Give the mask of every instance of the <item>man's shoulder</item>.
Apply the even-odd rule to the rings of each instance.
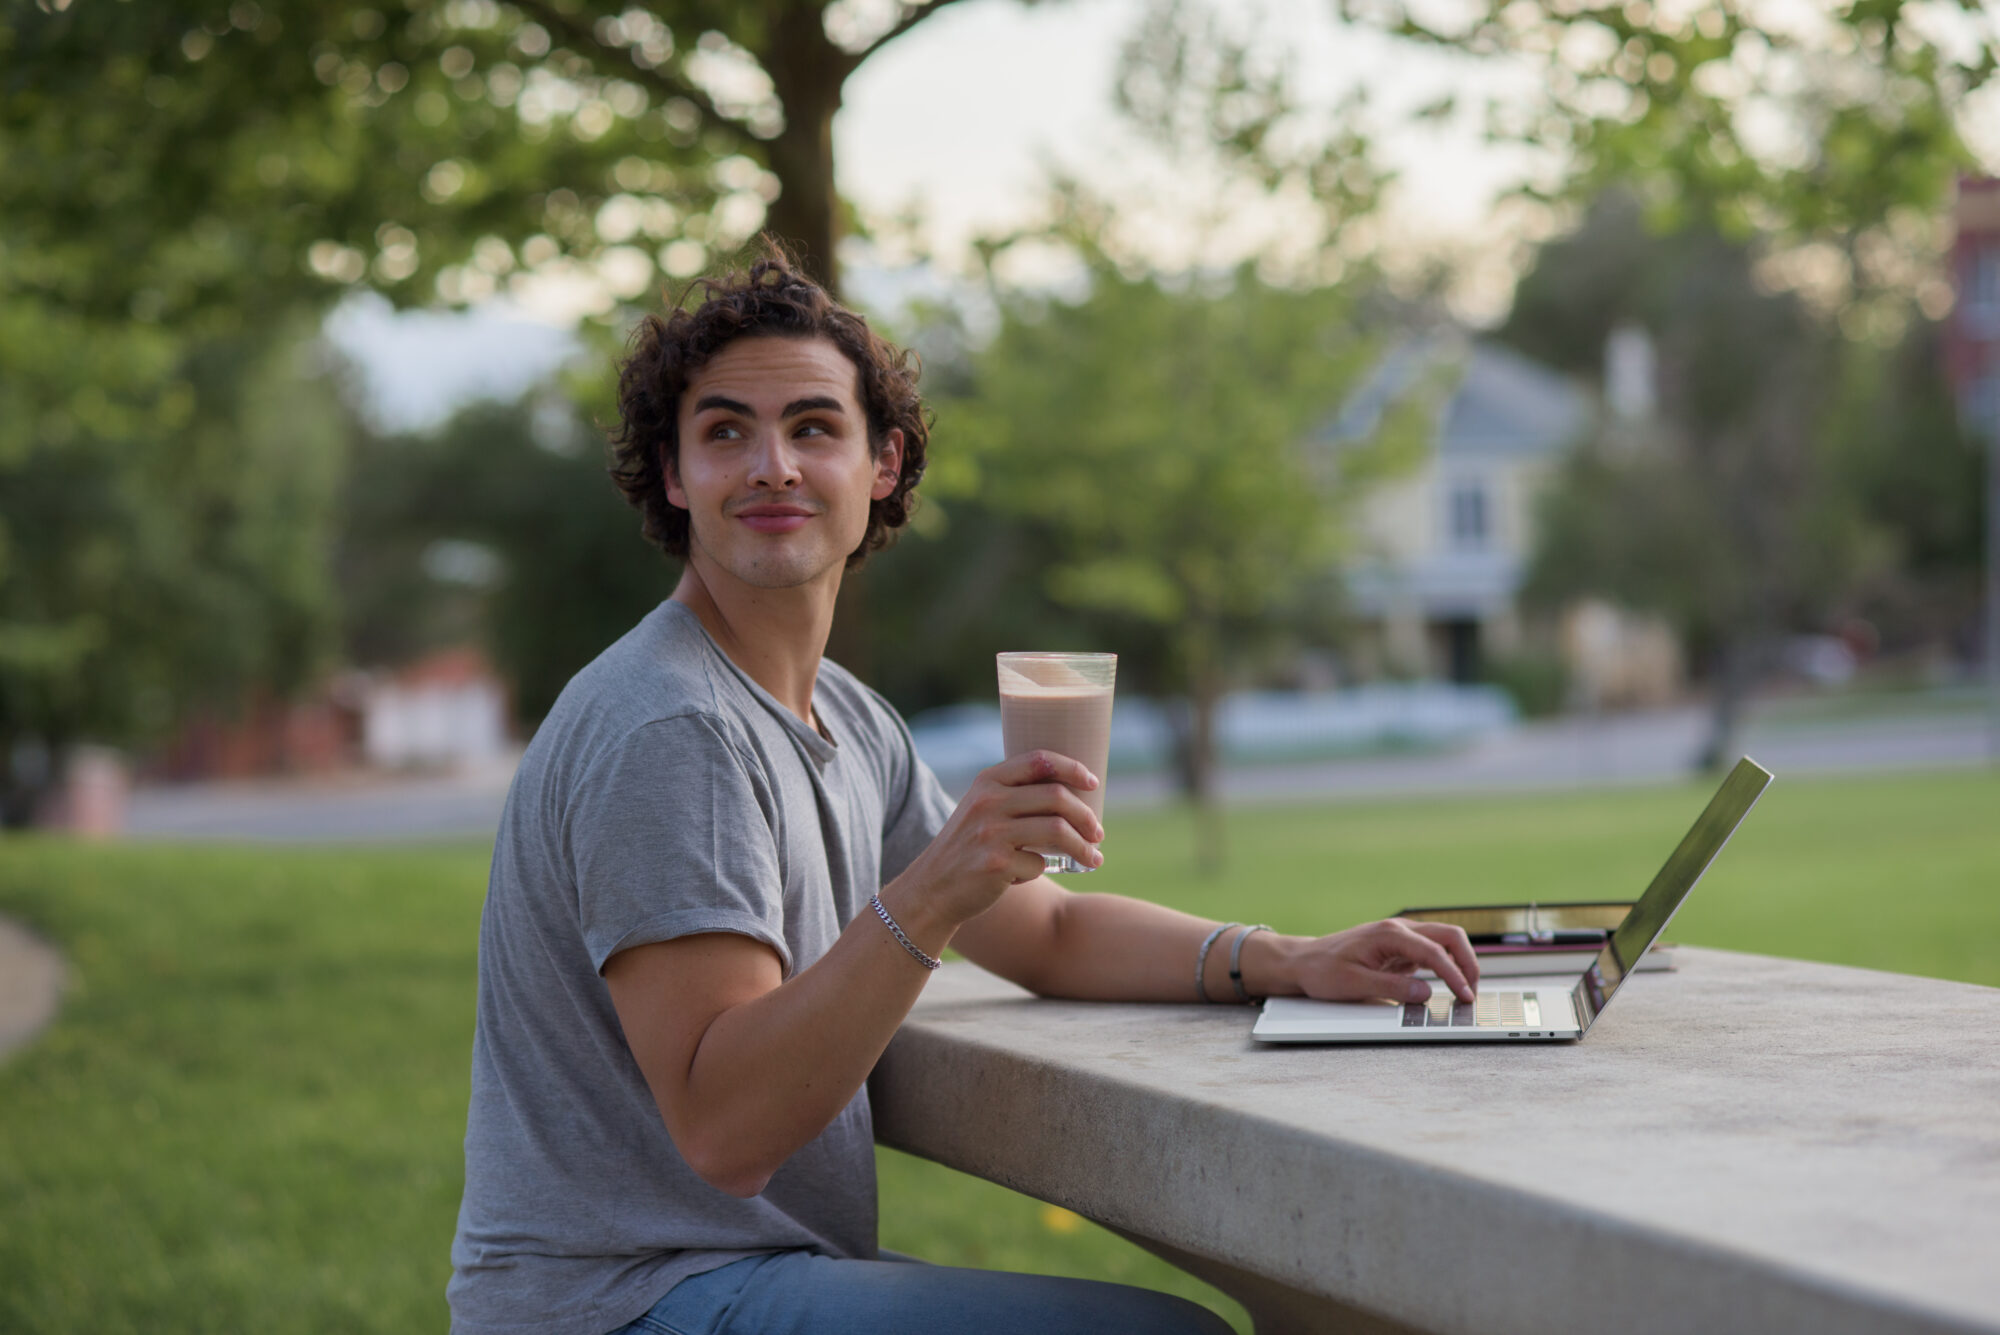
[[[663,603],[572,677],[538,730],[529,750],[549,762],[562,755],[572,765],[583,765],[660,725],[681,721],[725,731],[729,714],[697,625],[673,603]]]

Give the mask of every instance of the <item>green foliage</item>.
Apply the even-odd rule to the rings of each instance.
[[[325,395],[305,390],[273,416],[243,374],[364,280],[401,303],[472,302],[501,291],[557,283],[604,322],[620,323],[619,301],[647,293],[663,266],[684,274],[734,250],[757,229],[774,197],[832,277],[831,115],[845,74],[936,6],[896,10],[880,28],[828,36],[822,0],[745,7],[688,0],[660,8],[560,0],[374,3],[42,3],[0,18],[0,476],[0,761],[19,739],[140,741],[193,699],[293,688],[319,663],[329,627],[324,556],[336,415]],[[512,529],[520,554],[493,618],[504,657],[524,671],[522,705],[534,711],[553,694],[543,640],[562,662],[622,577],[535,560]],[[27,806],[6,778],[0,804],[14,818]],[[574,601],[531,585],[579,579]],[[370,585],[382,603],[395,579],[383,571]]]
[[[1761,236],[1776,253],[1814,248],[1844,294],[1862,298],[1887,293],[1890,316],[1909,285],[1911,262],[1931,259],[1937,241],[1930,222],[1944,206],[1955,172],[1973,165],[1959,128],[1969,95],[1985,86],[2000,66],[2000,18],[1975,0],[1921,7],[1898,0],[1856,0],[1792,9],[1727,1],[1690,7],[1614,0],[1480,0],[1465,6],[1422,6],[1402,0],[1335,0],[1343,18],[1428,46],[1482,58],[1505,56],[1524,73],[1529,98],[1484,107],[1488,138],[1561,159],[1553,185],[1524,193],[1580,204],[1612,185],[1636,187],[1663,228],[1713,228],[1739,242]]]
[[[1244,270],[1210,289],[1192,282],[1178,292],[1155,278],[1129,279],[1107,264],[1092,269],[1089,296],[1075,303],[1009,297],[1002,331],[980,360],[977,396],[944,419],[980,460],[982,500],[1050,533],[1062,557],[1048,578],[1057,601],[1163,624],[1257,617],[1284,598],[1295,580],[1331,551],[1327,499],[1310,483],[1300,441],[1358,373],[1372,344],[1353,334],[1351,303],[1343,292],[1270,289]]]
[[[398,5],[272,3],[204,6],[96,4],[12,8],[0,32],[16,74],[0,96],[0,139],[8,153],[6,229],[13,289],[35,292],[98,320],[136,319],[194,337],[256,324],[262,312],[324,301],[363,278],[402,302],[427,302],[441,273],[450,299],[477,297],[520,265],[556,275],[635,236],[654,242],[707,233],[707,211],[724,191],[710,171],[722,153],[699,140],[701,113],[641,87],[624,41],[573,51],[515,6],[430,3]],[[596,224],[601,205],[621,193],[630,200],[630,231]]]
[[[1979,613],[1984,514],[1985,450],[1975,434],[1960,423],[1944,370],[1942,324],[1918,319],[1898,344],[1884,349],[1864,340],[1845,346],[1837,387],[1827,415],[1830,464],[1836,484],[1861,510],[1873,551],[1863,577],[1847,595],[1848,608],[1877,626],[1885,649],[1968,640]]]
[[[1523,716],[1546,717],[1560,713],[1568,703],[1568,669],[1560,657],[1551,653],[1519,652],[1486,664],[1485,680],[1505,690]]]
[[[0,404],[0,768],[25,738],[58,750],[72,739],[143,743],[191,705],[292,690],[323,667],[333,625],[327,558],[343,431],[333,394],[289,363],[326,303],[364,276],[405,301],[433,292],[474,298],[520,264],[558,275],[625,239],[595,225],[598,206],[623,191],[636,233],[702,231],[722,189],[707,171],[719,154],[675,128],[673,109],[567,57],[510,7],[430,4],[396,7],[248,3],[200,6],[78,3],[9,6],[0,26]],[[0,805],[9,820],[26,816],[36,776],[4,769]],[[757,169],[747,161],[725,173],[754,195]]]
[[[1659,405],[1653,420],[1607,423],[1599,437],[1567,462],[1545,504],[1526,595],[1546,606],[1593,594],[1665,616],[1717,682],[1715,729],[1705,753],[1718,759],[1728,752],[1741,696],[1773,663],[1779,635],[1823,626],[1874,555],[1857,497],[1840,488],[1827,443],[1840,344],[1793,295],[1760,291],[1753,277],[1757,251],[1701,229],[1660,236],[1648,228],[1632,200],[1615,193],[1601,199],[1574,234],[1545,247],[1523,284],[1505,335],[1528,351],[1579,369],[1588,348],[1602,348],[1615,322],[1648,329],[1657,349]]]
[[[15,838],[0,843],[0,912],[26,921],[63,948],[73,981],[54,1027],[0,1066],[0,1328],[54,1335],[103,1331],[403,1332],[438,1328],[460,1182],[485,849],[321,850],[99,847]],[[1706,796],[1693,786],[1533,796],[1243,808],[1239,854],[1223,878],[1200,878],[1187,866],[1188,824],[1179,811],[1112,811],[1103,888],[1214,916],[1322,932],[1421,902],[1593,897],[1643,885]],[[2000,785],[1990,774],[1780,782],[1774,786],[1673,925],[1677,940],[2000,985],[1999,848],[1988,832]],[[1002,1266],[1147,1284],[1218,1302],[1216,1295],[1089,1224],[1075,1230],[1028,1199],[903,1155],[882,1156],[882,1244],[942,1263]],[[1884,886],[1896,887],[1896,912],[1882,913]]]
[[[1782,630],[1821,630],[1836,616],[1858,612],[1881,618],[1896,643],[1948,636],[1971,612],[1979,555],[1979,451],[1957,424],[1941,371],[1936,326],[1917,321],[1895,347],[1839,337],[1790,296],[1759,293],[1751,276],[1758,253],[1705,232],[1655,233],[1630,200],[1614,193],[1602,198],[1576,232],[1547,246],[1522,284],[1503,336],[1530,353],[1580,374],[1595,371],[1608,335],[1620,324],[1646,328],[1657,341],[1661,398],[1657,422],[1610,424],[1600,439],[1569,462],[1547,501],[1529,594],[1546,605],[1595,592],[1669,617],[1699,655],[1769,638]]]
[[[1344,265],[1337,244],[1347,224],[1374,211],[1388,178],[1364,127],[1365,98],[1357,92],[1321,113],[1311,109],[1296,87],[1292,63],[1255,35],[1239,35],[1240,10],[1227,20],[1201,0],[1153,0],[1122,47],[1114,83],[1114,104],[1131,126],[1180,165],[1228,183],[1204,206],[1174,220],[1181,228],[1212,235],[1252,212],[1242,206],[1246,194],[1262,209],[1289,199],[1310,201],[1311,209],[1294,223],[1295,237],[1274,244],[1260,262],[1271,268],[1281,249],[1300,257],[1282,263],[1303,281],[1335,281]]]
[[[174,360],[174,373],[151,394],[145,376],[168,359],[159,340],[141,334],[98,348],[81,321],[0,320],[39,378],[7,376],[7,396],[17,401],[66,387],[68,400],[40,416],[38,432],[14,435],[0,462],[0,768],[16,743],[32,740],[57,751],[71,740],[145,740],[191,705],[230,705],[253,686],[283,692],[323,667],[331,646],[330,509],[345,455],[332,388],[306,364],[303,342],[289,337],[260,348],[234,338]],[[132,397],[105,395],[86,383],[91,374],[115,379],[120,352],[137,353]],[[8,817],[26,817],[33,775],[8,780]],[[57,336],[38,348],[37,331]]]
[[[1130,125],[1192,175],[1224,182],[1210,207],[1173,217],[1201,254],[1230,251],[1221,239],[1245,214],[1309,202],[1297,237],[1229,268],[1162,270],[1129,231],[1138,201],[1111,202],[1076,180],[1053,178],[1043,225],[980,242],[1002,324],[990,343],[974,339],[952,308],[922,312],[912,333],[939,417],[923,504],[909,535],[862,574],[871,633],[898,649],[870,664],[870,677],[906,708],[991,695],[993,651],[1032,645],[1117,651],[1121,690],[1190,697],[1182,776],[1199,792],[1208,768],[1200,735],[1225,678],[1296,642],[1327,643],[1337,632],[1338,582],[1333,569],[1350,503],[1370,483],[1408,468],[1429,442],[1419,394],[1395,406],[1374,438],[1345,449],[1306,442],[1310,429],[1335,411],[1381,342],[1360,300],[1370,277],[1347,270],[1337,244],[1347,223],[1371,210],[1383,178],[1350,102],[1318,115],[1300,99],[1289,66],[1199,3],[1152,3],[1120,52],[1115,101]],[[1062,296],[998,281],[1011,259],[1056,254],[1070,263]]]
[[[1129,277],[1084,233],[1071,233],[1087,269],[1088,293],[1075,302],[1001,292],[1001,331],[977,359],[972,396],[941,408],[940,422],[976,462],[979,502],[1021,524],[1047,558],[1041,572],[1051,601],[1126,628],[1127,679],[1144,690],[1184,690],[1190,704],[1179,748],[1183,783],[1200,804],[1210,805],[1215,763],[1212,713],[1230,677],[1284,629],[1322,620],[1330,569],[1355,492],[1343,469],[1362,469],[1369,451],[1356,445],[1337,467],[1314,467],[1305,455],[1308,429],[1333,411],[1377,353],[1346,289],[1270,287],[1247,265],[1225,276]],[[1220,858],[1218,830],[1203,860]]]

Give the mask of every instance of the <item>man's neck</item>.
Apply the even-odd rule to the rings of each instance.
[[[818,727],[812,713],[813,690],[830,631],[841,571],[836,569],[829,580],[795,588],[763,589],[746,586],[727,577],[704,578],[698,556],[689,560],[671,599],[688,607],[729,659],[809,727]]]

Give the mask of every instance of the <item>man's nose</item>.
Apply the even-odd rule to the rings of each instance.
[[[797,457],[784,433],[776,430],[759,434],[752,453],[749,481],[751,485],[765,488],[788,489],[797,486],[801,479]]]

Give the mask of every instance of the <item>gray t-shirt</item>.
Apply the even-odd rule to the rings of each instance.
[[[770,944],[788,976],[820,959],[867,898],[906,867],[943,827],[952,805],[889,705],[832,662],[821,663],[813,709],[827,737],[805,725],[727,659],[686,607],[667,601],[572,680],[527,749],[502,814],[482,922],[464,1193],[452,1255],[452,1330],[467,1335],[602,1335],[638,1317],[682,1279],[759,1252],[797,1247],[848,1258],[877,1254],[872,1122],[865,1088],[752,1199],[738,1199],[703,1182],[678,1155],[624,1037],[600,970],[615,952],[707,931],[739,933]]]

